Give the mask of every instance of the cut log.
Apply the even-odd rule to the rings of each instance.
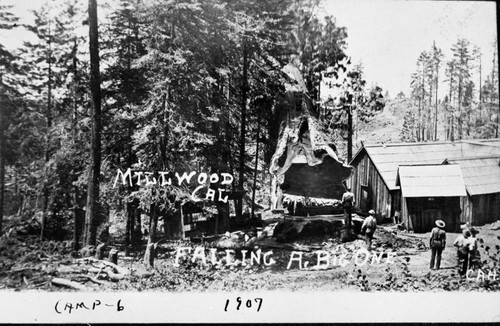
[[[285,219],[276,225],[273,236],[279,242],[291,242],[300,239],[305,239],[313,237],[325,237],[340,236],[339,232],[343,227],[343,222],[339,220],[323,218],[325,219],[303,218],[294,219]]]
[[[107,283],[98,280],[96,275],[96,277],[94,277],[86,276],[86,278],[87,280],[95,283],[100,285],[104,285]]]
[[[95,268],[95,267],[89,269],[89,272],[94,273],[98,273],[93,279],[97,280],[98,276],[102,273],[106,274],[110,280],[115,282],[121,280],[125,278],[125,274],[117,273],[113,273],[115,272],[111,269],[113,268],[109,266],[104,268],[103,267],[99,268]]]
[[[73,281],[84,282],[90,281],[97,284],[101,285],[105,285],[107,283],[98,280],[97,277],[93,277],[86,275],[75,275],[72,279]]]
[[[52,284],[55,285],[63,286],[71,288],[78,290],[82,290],[83,291],[87,290],[87,288],[79,283],[64,279],[60,278],[53,278],[51,281]]]
[[[123,274],[118,273],[114,273],[114,272],[109,270],[105,270],[110,280],[116,282],[120,280],[124,279],[125,275]]]
[[[114,268],[116,272],[120,274],[128,275],[131,273],[130,272],[127,268],[121,267],[111,262],[103,260],[98,260],[94,258],[90,257],[87,257],[83,258],[77,259],[77,261],[84,261],[96,263],[100,263],[110,267]]]
[[[294,244],[280,243],[278,243],[275,239],[271,239],[267,238],[265,239],[256,241],[255,245],[259,246],[260,247],[269,248],[284,249],[294,251],[299,251],[310,252],[314,250],[320,250],[323,248],[320,246],[310,246]]]

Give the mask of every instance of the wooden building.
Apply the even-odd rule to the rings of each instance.
[[[356,198],[356,210],[364,213],[373,208],[380,222],[387,220],[397,214],[401,214],[402,207],[401,202],[401,188],[396,183],[398,168],[403,165],[440,165],[446,160],[453,162],[459,159],[475,157],[500,157],[500,139],[492,139],[488,140],[466,140],[451,142],[404,143],[396,144],[363,144],[349,164],[355,168],[349,182]],[[480,197],[470,199],[478,202],[475,207],[483,206],[483,217],[472,218],[474,209],[465,210],[467,196],[460,199],[463,213],[459,215],[462,222],[471,221],[478,225],[486,223],[492,219],[491,213],[498,205],[498,196],[490,193]],[[491,169],[488,173],[497,173]],[[460,166],[462,161],[457,161]]]
[[[448,164],[446,165],[417,165],[407,166],[401,165],[398,170],[396,185],[400,187],[401,191],[401,218],[403,223],[407,229],[417,232],[429,232],[433,227],[436,220],[441,219],[446,223],[446,230],[456,232],[460,229],[460,198],[466,196],[464,180],[460,166],[457,164]]]
[[[486,223],[490,223],[500,219],[500,155],[495,156],[479,157],[468,157],[445,160],[444,164],[459,164],[463,174],[467,195],[461,199],[462,223],[468,222],[472,225],[482,225]]]

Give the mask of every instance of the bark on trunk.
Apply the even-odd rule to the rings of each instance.
[[[3,130],[4,126],[3,112],[0,112],[0,117],[3,117],[0,120],[0,235],[3,227],[4,205],[4,201],[5,181],[5,145],[4,132]],[[0,107],[0,110],[2,110],[2,107]]]
[[[352,120],[352,112],[350,107],[347,108],[348,118],[348,146],[347,151],[348,149],[347,158],[347,162],[350,162],[352,158],[352,127],[353,129]]]
[[[97,10],[96,0],[89,0],[89,41],[91,74],[90,79],[90,85],[92,101],[92,148],[91,163],[88,180],[87,208],[85,226],[85,245],[96,245],[96,235],[98,211],[99,189],[99,179],[101,159],[101,142],[100,138],[101,128],[101,94],[100,83],[99,60],[98,35]]]
[[[153,204],[149,207],[151,207],[151,213],[150,224],[149,235],[146,249],[144,259],[144,264],[154,267],[155,251],[154,246],[156,239],[156,234],[157,224],[158,218],[156,210],[156,206],[157,205]]]
[[[439,72],[437,64],[436,66],[436,75],[437,73],[436,80],[436,85],[435,94],[436,92],[435,101],[435,115],[434,134],[434,139],[436,142],[437,138],[437,132],[438,120],[437,121],[438,114],[438,80]]]
[[[259,141],[261,125],[261,111],[259,107],[258,109],[257,124],[256,147],[254,173],[253,183],[252,196],[251,218],[254,219],[255,217],[255,198],[256,192],[258,167],[259,153]]]
[[[74,200],[73,213],[74,228],[73,233],[73,251],[77,252],[80,248],[81,225],[82,219],[82,210],[80,206],[79,193],[79,189],[76,185],[73,188],[73,196]],[[78,113],[77,90],[77,72],[78,74],[77,65],[77,37],[74,38],[73,55],[73,120],[73,146],[75,146],[77,142],[77,137]]]
[[[46,113],[47,125],[47,129],[45,149],[45,166],[48,163],[50,156],[49,150],[50,140],[50,130],[52,126],[52,99],[51,92],[52,84],[51,86],[52,72],[51,43],[49,40],[49,42],[48,72],[48,87],[47,108]],[[43,198],[42,217],[41,224],[40,241],[44,239],[46,223],[47,219],[47,213],[49,197],[49,193],[47,181],[47,165],[45,167],[45,179],[44,183],[43,192]],[[51,38],[50,31],[50,20],[49,23],[49,38]]]
[[[241,93],[242,91],[241,104],[241,128],[239,149],[240,149],[239,167],[239,171],[238,190],[244,190],[244,174],[245,152],[246,138],[245,140],[246,130],[246,114],[248,82],[248,53],[247,46],[244,40],[243,47],[243,71]],[[240,219],[242,215],[243,203],[243,199],[237,200],[236,215],[237,219]]]
[[[83,211],[81,207],[80,193],[78,187],[74,186],[74,197],[73,218],[74,222],[73,239],[73,250],[77,252],[80,248],[80,240],[82,229],[82,225],[84,221],[85,217]]]
[[[133,204],[129,201],[126,205],[126,210],[127,218],[126,223],[125,244],[125,255],[128,256],[129,252],[129,247],[132,241],[133,235],[135,216],[133,208]]]

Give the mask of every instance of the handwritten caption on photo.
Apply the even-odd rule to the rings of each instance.
[[[193,171],[189,173],[183,171],[182,175],[177,172],[161,171],[156,172],[138,171],[131,172],[133,171],[129,168],[124,173],[121,169],[117,169],[117,172],[113,186],[115,189],[121,178],[121,184],[124,185],[128,184],[131,188],[134,184],[133,179],[136,179],[135,185],[140,186],[158,186],[163,187],[172,185],[172,175],[174,175],[178,186],[184,183],[190,184],[191,180],[198,172]],[[191,200],[196,202],[203,200],[198,197],[200,191],[211,184],[225,185],[229,185],[233,182],[234,178],[230,173],[215,173],[209,174],[202,172],[197,175],[196,181],[198,185],[191,194]],[[227,195],[222,195],[227,191],[223,188],[217,188],[217,190],[208,187],[204,199],[215,201],[217,200],[225,203],[229,200]],[[155,177],[156,174],[159,178]]]
[[[179,267],[182,259],[190,259],[192,263],[199,261],[204,266],[208,266],[208,262],[214,265],[220,265],[224,263],[228,266],[243,267],[263,264],[269,267],[277,262],[272,258],[273,251],[262,252],[261,248],[255,251],[241,250],[241,259],[235,260],[236,251],[232,249],[226,249],[223,259],[219,257],[217,248],[196,247],[194,250],[190,247],[177,247],[175,256],[174,267]],[[292,251],[286,269],[289,269],[294,266],[300,269],[310,266],[314,266],[317,268],[326,268],[330,266],[340,266],[344,267],[350,263],[346,253],[334,254],[328,251],[320,250],[315,251],[316,257],[316,266],[313,261],[305,260],[301,251]],[[363,247],[352,254],[352,259],[357,266],[362,266],[368,263],[373,264],[394,264],[395,252],[371,252]]]
[[[54,309],[57,314],[63,314],[65,313],[70,314],[76,311],[94,311],[99,309],[103,310],[107,310],[120,312],[124,310],[125,308],[120,299],[115,302],[106,302],[96,299],[97,300],[89,301],[70,302],[68,301],[58,300],[55,305]]]

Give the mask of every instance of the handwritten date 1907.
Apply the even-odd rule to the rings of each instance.
[[[236,300],[237,304],[236,305],[236,310],[240,310],[241,305],[242,306],[243,302],[244,304],[244,307],[248,308],[252,308],[252,304],[254,300],[256,302],[255,307],[257,307],[257,310],[255,311],[259,312],[262,305],[263,300],[264,299],[260,298],[251,299],[246,300],[245,304],[241,297],[237,297]],[[230,305],[230,299],[227,299],[225,305],[224,311],[226,311],[227,312]],[[258,303],[258,307],[257,305]]]

